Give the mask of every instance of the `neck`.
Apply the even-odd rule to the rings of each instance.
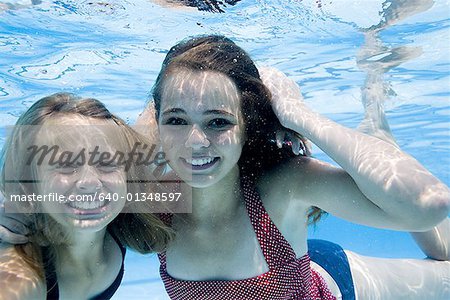
[[[234,216],[241,204],[240,179],[238,167],[236,165],[226,176],[226,177],[211,186],[204,188],[193,188],[192,193],[192,213],[186,215],[186,219],[188,220],[202,223],[209,222],[213,223]]]
[[[69,242],[63,245],[58,245],[55,249],[59,257],[58,262],[65,265],[66,264],[74,267],[90,269],[94,268],[100,264],[105,260],[105,242],[106,228],[97,232],[72,232],[70,235]]]

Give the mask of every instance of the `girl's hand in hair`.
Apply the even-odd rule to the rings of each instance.
[[[271,105],[281,124],[285,127],[292,129],[291,125],[297,121],[297,118],[302,115],[304,104],[300,89],[296,82],[289,78],[282,72],[274,68],[263,67],[259,69],[261,78],[264,84],[269,90],[271,93]]]
[[[290,98],[295,99],[298,101],[303,101],[303,98],[301,94],[300,88],[297,83],[293,80],[289,78],[282,72],[275,68],[271,67],[260,67],[258,70],[260,74],[261,79],[266,87],[268,88],[272,95],[273,100],[276,101],[282,98]]]
[[[282,148],[284,144],[285,145],[291,147],[292,151],[295,155],[300,155],[301,153],[304,155],[309,156],[311,155],[310,148],[310,142],[307,140],[299,136],[294,134],[290,131],[285,129],[281,129],[276,131],[276,139],[275,141],[278,147],[278,148]]]
[[[302,106],[303,100],[299,86],[295,81],[289,78],[282,72],[272,67],[262,67],[258,69],[262,80],[271,93],[272,106],[275,113],[283,126],[288,127],[289,119],[292,115],[293,110],[289,109],[292,105],[297,107]],[[281,148],[284,144],[290,146],[294,154],[298,155],[301,153],[308,156],[311,154],[309,141],[303,137],[295,134],[286,129],[284,130],[277,130],[276,135],[276,142],[278,147]]]

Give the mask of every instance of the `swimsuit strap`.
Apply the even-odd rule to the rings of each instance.
[[[173,214],[171,213],[159,213],[158,216],[161,221],[167,226],[170,227],[172,226],[172,222]],[[160,262],[160,271],[162,270],[166,270],[166,251],[162,251],[157,254],[159,258]]]
[[[41,249],[43,264],[45,275],[47,291],[47,298],[48,300],[52,300],[59,299],[59,288],[56,276],[56,272],[54,264],[50,258],[49,254],[50,252],[50,247],[41,247]]]
[[[242,179],[241,182],[241,186],[248,214],[264,256],[268,265],[272,269],[285,265],[285,263],[296,259],[296,255],[291,246],[278,229],[273,222],[264,207],[260,196],[252,182]]]
[[[112,284],[105,290],[100,294],[99,294],[90,300],[99,300],[108,299],[112,298],[115,293],[119,287],[123,279],[124,273],[124,261],[126,253],[126,248],[120,241],[112,231],[108,231],[114,240],[120,248],[122,256],[122,262],[121,267],[117,276]]]
[[[158,217],[166,226],[170,227],[172,226],[172,222],[173,214],[171,213],[160,213],[156,215],[158,216]]]

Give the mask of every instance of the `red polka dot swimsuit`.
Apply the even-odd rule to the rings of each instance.
[[[289,244],[276,227],[268,215],[256,190],[250,184],[243,182],[242,188],[248,214],[264,256],[269,267],[269,271],[261,275],[251,278],[240,280],[221,280],[199,281],[178,280],[168,275],[166,267],[166,254],[162,252],[159,256],[161,264],[160,273],[167,292],[171,299],[182,300],[233,300],[237,299],[248,300],[304,299],[336,299],[330,292],[321,276],[310,267],[310,258],[307,254],[298,259]],[[164,215],[163,218],[170,223],[170,215]]]

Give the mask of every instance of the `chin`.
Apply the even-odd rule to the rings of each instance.
[[[215,178],[211,176],[205,176],[208,178],[202,177],[204,178],[189,178],[189,180],[184,181],[190,186],[194,188],[207,188],[212,186],[220,182],[220,179],[219,178]]]
[[[95,232],[99,231],[107,227],[109,223],[113,221],[115,217],[114,217],[109,214],[107,215],[101,216],[85,219],[74,218],[70,220],[69,225],[71,227],[76,231]]]

